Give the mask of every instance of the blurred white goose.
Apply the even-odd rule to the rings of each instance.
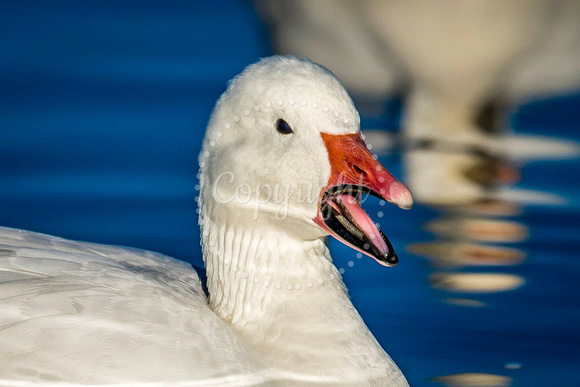
[[[407,209],[412,205],[411,193],[374,159],[359,135],[359,116],[341,83],[326,69],[309,61],[290,57],[271,57],[249,67],[233,81],[217,103],[208,128],[200,159],[202,188],[200,198],[203,255],[207,266],[209,305],[196,274],[189,265],[153,252],[76,242],[14,229],[0,228],[0,384],[52,383],[133,384],[140,382],[180,385],[344,385],[406,386],[405,378],[374,338],[354,308],[325,245],[325,236],[330,234],[388,267],[398,262],[389,242],[359,205],[360,188]]]
[[[331,69],[341,80],[351,94],[365,100],[380,99],[397,91],[406,75],[399,67],[394,57],[375,36],[375,31],[367,25],[367,21],[361,12],[365,4],[359,1],[355,2],[347,0],[280,0],[276,1],[253,0],[261,17],[270,27],[272,44],[277,53],[305,56]]]

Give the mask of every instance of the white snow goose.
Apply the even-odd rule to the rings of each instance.
[[[406,386],[405,378],[372,335],[353,306],[328,251],[324,238],[329,234],[389,267],[398,262],[390,243],[360,206],[361,192],[367,192],[407,209],[412,205],[412,194],[375,160],[360,136],[358,112],[338,79],[322,66],[294,57],[270,57],[250,66],[232,81],[216,105],[208,127],[200,159],[201,175],[200,214],[203,254],[207,269],[209,301],[195,272],[189,265],[159,254],[140,250],[76,242],[20,230],[0,228],[0,384],[120,384],[153,383],[177,386],[220,385],[349,385]]]

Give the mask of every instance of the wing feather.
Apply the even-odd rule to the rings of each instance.
[[[253,385],[263,380],[260,366],[229,327],[210,310],[198,276],[191,266],[163,255],[142,250],[77,242],[20,230],[0,228],[0,381],[22,382],[117,383],[157,382],[214,384],[226,380],[233,385]]]

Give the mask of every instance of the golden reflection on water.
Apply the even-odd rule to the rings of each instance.
[[[449,375],[433,378],[432,380],[448,387],[509,387],[512,383],[512,379],[506,376],[481,373],[462,373],[458,374]]]
[[[520,249],[500,246],[495,246],[483,245],[475,243],[455,241],[434,241],[436,242],[414,243],[407,246],[407,251],[413,254],[419,255],[429,259],[432,265],[437,267],[454,266],[452,267],[469,266],[507,266],[516,265],[522,262],[526,256],[525,252]]]
[[[430,285],[435,288],[453,292],[480,293],[500,292],[514,290],[524,285],[525,281],[522,277],[513,274],[495,273],[435,273],[429,276]]]

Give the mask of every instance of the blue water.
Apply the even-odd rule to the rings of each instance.
[[[196,210],[197,156],[211,109],[229,79],[258,58],[271,54],[265,30],[247,1],[190,2],[68,1],[53,4],[32,1],[3,2],[0,20],[0,225],[37,231],[80,240],[137,247],[158,251],[202,266]],[[394,244],[401,261],[395,269],[382,268],[370,259],[358,259],[355,252],[337,243],[330,242],[337,266],[344,269],[344,277],[355,303],[371,330],[399,365],[413,386],[432,386],[432,377],[468,371],[510,376],[514,386],[580,386],[580,290],[578,253],[580,230],[580,160],[538,161],[520,165],[522,178],[516,187],[550,192],[569,199],[568,206],[522,206],[521,213],[508,218],[529,228],[528,239],[508,245],[526,252],[527,257],[520,265],[500,267],[474,267],[436,268],[423,257],[409,253],[405,245],[437,239],[421,227],[440,213],[420,205],[407,212],[386,206],[382,228]],[[571,95],[517,107],[510,117],[515,133],[541,134],[580,141],[580,95]],[[427,278],[435,272],[487,272],[515,274],[525,279],[524,285],[512,291],[477,294],[456,293],[433,288]],[[366,126],[397,127],[400,105],[392,101],[386,115],[362,117]],[[393,154],[380,159],[397,177],[401,175],[401,155]],[[486,303],[481,308],[443,302],[451,297]],[[368,212],[379,211],[379,202],[369,202]]]

